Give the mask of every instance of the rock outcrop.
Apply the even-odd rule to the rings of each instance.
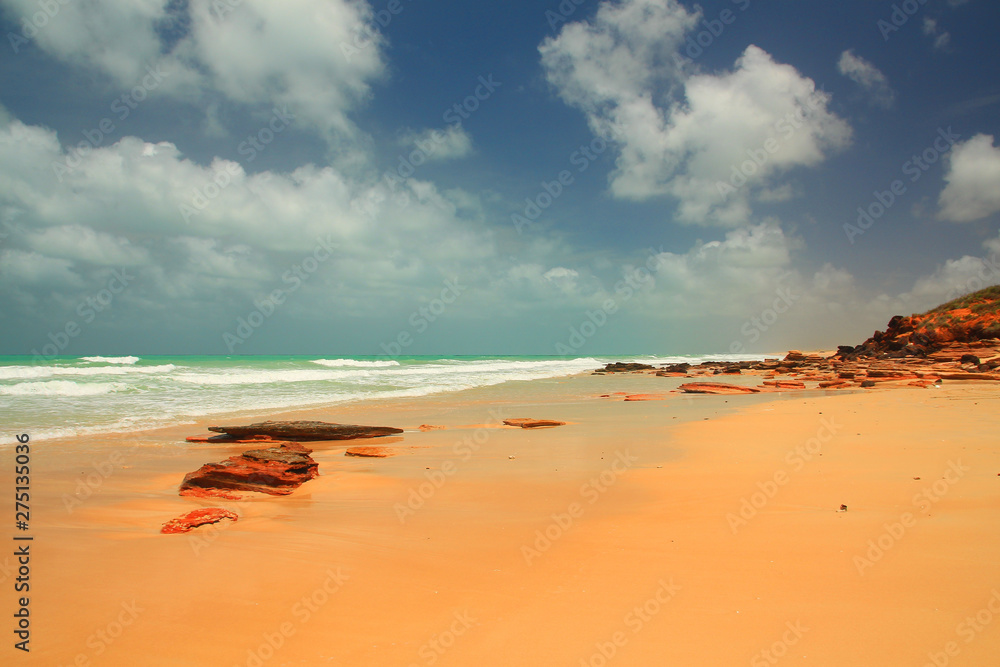
[[[218,497],[239,500],[245,492],[254,492],[272,495],[286,495],[291,493],[305,482],[318,476],[318,464],[308,455],[313,451],[295,442],[276,442],[271,448],[244,451],[241,455],[232,457],[220,463],[210,463],[185,476],[179,490],[181,496],[208,497]]]
[[[980,366],[982,358],[980,354],[983,341],[1000,338],[1000,286],[994,286],[959,298],[924,313],[907,316],[897,315],[890,320],[885,331],[877,331],[869,339],[857,346],[839,346],[837,355],[840,359],[851,361],[868,358],[895,359],[910,357],[930,358],[935,361],[954,361]],[[939,354],[947,347],[947,355]]]
[[[526,429],[554,427],[565,425],[566,422],[551,420],[542,420],[527,418],[514,418],[502,420],[505,425],[518,427]]]
[[[756,388],[712,382],[694,382],[681,385],[679,391],[689,393],[732,394],[819,389],[837,390],[893,386],[928,387],[939,385],[941,380],[956,381],[1000,381],[1000,286],[994,286],[960,298],[920,315],[892,317],[886,331],[876,331],[872,337],[858,346],[840,346],[835,354],[829,357],[792,350],[783,358],[769,358],[762,361],[707,361],[697,364],[665,364],[658,369],[628,371],[629,364],[620,365],[620,372],[633,372],[665,377],[705,378],[730,374],[762,376],[765,382]]]
[[[646,364],[633,362],[629,363],[623,362],[614,362],[606,365],[600,372],[608,372],[612,373],[617,372],[629,372],[643,370],[654,370],[653,366]]]
[[[166,534],[186,533],[200,526],[216,523],[223,520],[230,520],[234,522],[238,520],[238,515],[231,511],[219,508],[204,508],[191,511],[164,524],[160,532]]]
[[[225,434],[230,437],[238,439],[266,436],[279,440],[296,441],[314,441],[343,440],[380,437],[401,433],[402,429],[391,427],[353,425],[338,424],[316,421],[267,421],[243,426],[209,426],[208,431]]]
[[[382,458],[394,456],[395,452],[389,448],[378,446],[360,446],[349,448],[345,451],[345,456],[355,457]]]
[[[742,386],[723,383],[707,382],[683,383],[679,388],[680,391],[687,393],[714,394],[746,394],[759,393],[758,389],[751,387]]]

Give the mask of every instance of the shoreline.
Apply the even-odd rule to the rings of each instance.
[[[309,443],[321,474],[286,497],[214,502],[177,496],[177,486],[185,473],[245,450],[248,444],[183,443],[199,426],[39,443],[34,455],[33,510],[38,513],[34,559],[32,660],[68,665],[81,656],[95,664],[309,665],[313,664],[486,665],[598,664],[611,651],[617,664],[749,664],[776,646],[792,661],[815,665],[916,664],[956,640],[965,664],[982,664],[1000,648],[1000,634],[988,627],[967,644],[955,625],[986,603],[999,580],[1000,539],[990,532],[1000,503],[1000,454],[988,441],[999,425],[996,385],[971,381],[924,389],[804,391],[734,396],[667,394],[664,400],[629,402],[601,395],[662,393],[685,380],[651,375],[577,375],[398,400],[352,404],[330,412],[305,411],[260,415],[415,428],[423,423],[449,428],[368,440]],[[192,508],[215,506],[236,511],[240,519],[178,535],[159,535],[161,524]],[[92,494],[70,509],[64,499],[89,474],[99,473],[115,452],[128,452]],[[923,510],[911,497],[940,481],[956,458],[969,469]],[[534,431],[497,426],[498,416],[559,419],[568,425]],[[399,455],[383,459],[353,459],[342,451],[357,444],[391,446]],[[853,557],[867,558],[867,539],[890,547],[860,573]],[[810,460],[791,454],[812,440],[821,444]],[[882,534],[912,513],[900,539]],[[818,441],[824,417],[838,426],[825,442]],[[745,499],[755,512],[732,531]],[[107,634],[132,616],[117,638]]]

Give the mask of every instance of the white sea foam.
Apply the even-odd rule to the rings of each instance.
[[[352,367],[363,368],[368,367],[375,368],[399,366],[399,362],[394,360],[363,361],[347,359],[318,359],[316,360],[311,360],[311,363],[329,367]]]
[[[386,400],[446,393],[510,382],[552,378],[598,369],[608,360],[595,359],[495,358],[372,360],[288,358],[270,359],[208,357],[149,366],[78,361],[55,361],[50,364],[0,366],[0,410],[14,417],[8,425],[12,432],[30,433],[33,440],[95,433],[133,431],[215,415],[221,418],[255,417],[285,409],[331,407],[361,400]],[[696,358],[639,358],[623,359],[651,363],[686,360],[697,364]]]
[[[80,360],[95,363],[99,363],[120,364],[133,365],[141,359],[135,356],[110,357],[99,356],[91,356],[87,357],[81,357]]]
[[[0,386],[0,395],[13,396],[91,396],[107,394],[128,389],[128,385],[124,383],[81,383],[63,380],[51,380],[39,382],[24,382],[11,385]]]
[[[344,380],[368,375],[369,371],[347,370],[343,371],[311,370],[255,370],[238,372],[227,371],[214,373],[202,372],[184,372],[174,375],[171,379],[190,384],[205,385],[261,385],[281,383],[314,382],[334,380]]]
[[[164,364],[155,366],[109,366],[99,367],[37,366],[12,366],[0,367],[0,380],[44,378],[58,376],[94,376],[107,375],[124,376],[136,374],[142,375],[168,373],[176,369],[174,364]]]

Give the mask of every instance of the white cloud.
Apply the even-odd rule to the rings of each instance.
[[[675,219],[692,224],[731,226],[749,223],[754,192],[762,189],[780,193],[778,178],[795,167],[815,165],[850,142],[851,128],[826,108],[830,98],[793,67],[775,62],[768,53],[751,44],[736,62],[732,72],[687,75],[675,57],[687,31],[693,28],[699,15],[688,13],[676,0],[626,0],[616,6],[604,1],[591,23],[571,23],[539,47],[548,80],[566,102],[583,110],[593,133],[618,145],[620,150],[610,184],[612,193],[619,198],[641,200],[668,194],[681,201]]]
[[[427,129],[420,132],[409,131],[404,134],[399,144],[420,153],[425,161],[435,161],[462,158],[472,153],[473,147],[471,136],[459,125],[450,125],[446,130],[434,129]]]
[[[994,136],[979,134],[965,142],[955,145],[948,159],[948,168],[945,178],[947,185],[939,197],[940,218],[954,222],[968,222],[981,219],[1000,211],[1000,147],[993,147]]]
[[[838,71],[860,85],[871,97],[872,103],[887,109],[893,106],[895,94],[889,85],[888,80],[882,72],[870,62],[856,55],[851,50],[847,50],[842,53],[838,62]]]
[[[675,55],[687,31],[696,26],[701,12],[690,12],[676,0],[630,0],[620,3],[601,2],[595,17],[589,22],[568,23],[555,38],[547,38],[539,48],[548,79],[567,103],[580,107],[590,113],[603,104],[618,106],[624,101],[648,96],[653,88],[671,80],[679,80],[681,73]]]
[[[118,85],[132,87],[144,73],[145,68],[161,58],[161,46],[157,28],[170,20],[167,11],[169,0],[92,0],[88,2],[53,2],[58,11],[33,33],[28,31],[27,37],[32,38],[39,47],[65,62],[97,68],[112,77]],[[23,18],[34,24],[33,17],[42,9],[36,0],[4,0],[4,11],[21,26]]]
[[[951,34],[947,31],[940,31],[936,20],[929,17],[924,17],[923,24],[923,30],[924,34],[933,38],[933,45],[936,50],[943,50],[950,44]],[[961,3],[951,3],[953,6]]]
[[[369,315],[389,307],[394,301],[408,305],[421,289],[438,288],[445,277],[460,275],[469,282],[489,271],[497,253],[479,211],[462,192],[461,206],[430,183],[410,179],[390,192],[375,174],[346,174],[330,167],[303,166],[290,173],[263,172],[248,176],[238,164],[219,159],[207,167],[190,162],[170,143],[149,144],[131,136],[88,152],[72,170],[56,173],[52,165],[66,165],[67,155],[52,131],[14,121],[0,130],[0,205],[4,218],[16,219],[20,232],[5,239],[1,282],[7,290],[33,290],[32,285],[54,285],[65,301],[100,288],[108,268],[135,267],[146,298],[161,303],[180,296],[210,303],[246,303],[281,286],[283,274],[322,244],[336,248],[336,257],[325,264],[323,274],[308,285],[318,309],[347,297],[354,308]],[[337,287],[326,291],[324,280]]]
[[[250,105],[286,105],[298,119],[329,134],[352,132],[352,127],[345,114],[357,103],[369,95],[368,81],[383,74],[381,39],[377,36],[348,58],[341,45],[353,45],[359,28],[372,20],[368,4],[338,0],[288,0],[278,3],[267,0],[243,0],[231,12],[220,15],[218,7],[226,4],[211,0],[193,0],[190,4],[191,30],[189,37],[178,46],[177,52],[182,59],[190,59],[193,66],[202,66],[208,71],[211,88],[222,92],[230,99]]]
[[[72,65],[93,69],[108,75],[117,87],[128,89],[139,84],[150,66],[166,76],[151,94],[165,94],[206,106],[206,126],[214,133],[220,132],[211,104],[219,95],[254,109],[268,111],[275,105],[288,107],[302,125],[320,132],[331,144],[354,140],[356,131],[347,113],[370,95],[369,81],[384,75],[383,38],[376,32],[364,29],[374,22],[369,4],[347,0],[288,0],[278,3],[267,0],[242,0],[235,2],[200,0],[178,3],[167,0],[91,0],[87,2],[55,3],[59,10],[32,38],[48,54]],[[17,24],[39,12],[36,0],[4,0],[5,10]],[[345,46],[355,49],[347,56]]]
[[[27,243],[31,248],[50,257],[55,257],[104,266],[133,266],[141,264],[148,260],[148,252],[143,248],[134,246],[128,239],[104,233],[99,233],[89,228],[78,225],[66,225],[58,227],[51,227],[28,234]]]

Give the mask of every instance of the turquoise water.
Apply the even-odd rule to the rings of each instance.
[[[321,407],[365,399],[407,397],[450,392],[511,381],[558,377],[596,369],[611,361],[643,361],[650,364],[734,358],[732,354],[706,357],[587,357],[572,359],[561,357],[401,357],[390,359],[376,357],[324,358],[313,356],[233,356],[59,357],[43,359],[26,356],[0,356],[0,412],[5,416],[0,444],[11,444],[16,433],[29,432],[34,440],[107,432],[126,432],[193,421],[204,416],[249,413],[268,410]]]

